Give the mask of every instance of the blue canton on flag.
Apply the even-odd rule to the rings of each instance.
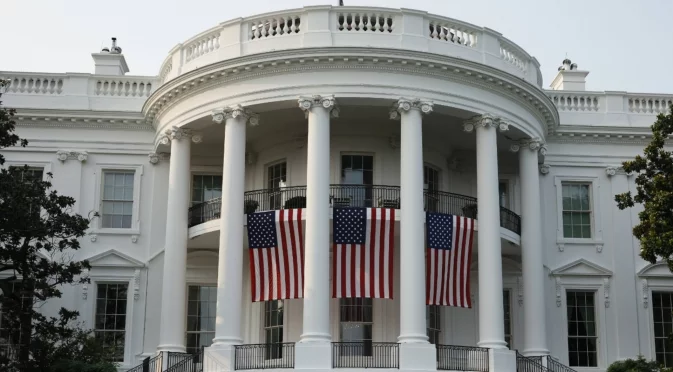
[[[334,208],[333,224],[334,244],[365,244],[366,240],[366,225],[367,217],[366,208]]]
[[[427,232],[428,248],[445,249],[449,250],[451,249],[453,230],[453,216],[448,214],[428,212],[426,221],[427,227]]]
[[[276,228],[275,211],[265,212],[247,214],[247,221],[249,244],[249,248],[269,248],[277,246],[277,237]]]

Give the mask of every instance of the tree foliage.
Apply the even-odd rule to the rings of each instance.
[[[629,359],[617,361],[613,362],[608,368],[605,372],[670,372],[672,369],[663,367],[656,361],[648,361],[641,355],[636,359]]]
[[[71,211],[76,201],[71,197],[60,195],[51,188],[51,173],[46,180],[33,177],[33,171],[26,166],[0,169],[0,292],[1,317],[0,342],[0,370],[10,372],[54,371],[57,366],[71,365],[70,370],[77,371],[71,366],[75,361],[98,367],[101,372],[114,368],[114,364],[107,362],[109,355],[89,332],[80,328],[76,321],[78,313],[62,308],[55,317],[47,317],[40,311],[49,299],[62,297],[62,286],[89,282],[89,279],[81,276],[83,270],[90,267],[88,261],[77,261],[73,259],[74,252],[80,248],[79,238],[84,236],[89,225],[89,219]],[[0,106],[0,149],[17,145],[25,147],[28,142],[15,134],[14,111]],[[0,155],[0,165],[5,163],[4,157]],[[0,90],[4,83],[0,81]]]
[[[637,203],[642,204],[644,208],[639,214],[639,223],[633,229],[634,236],[639,239],[641,248],[640,256],[645,260],[654,263],[660,258],[666,262],[673,272],[673,157],[671,151],[665,150],[665,142],[673,132],[673,105],[668,114],[659,114],[656,121],[651,127],[653,137],[650,143],[645,147],[643,155],[636,156],[634,160],[623,162],[623,167],[626,172],[637,174],[636,181],[636,192],[633,196],[630,191],[622,194],[616,195],[615,199],[620,209],[632,207]]]

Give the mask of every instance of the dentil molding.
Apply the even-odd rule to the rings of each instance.
[[[77,160],[81,162],[85,162],[88,158],[88,154],[87,151],[73,150],[58,150],[56,154],[59,161],[64,162],[68,160]]]
[[[469,133],[480,127],[487,128],[499,128],[500,132],[509,131],[510,122],[497,116],[487,113],[486,114],[476,115],[467,120],[463,123],[463,127],[464,131]]]
[[[253,126],[257,126],[259,123],[259,115],[247,109],[240,105],[234,105],[229,107],[213,110],[212,115],[212,119],[215,123],[220,124],[224,122],[229,119],[241,119],[245,122]]]
[[[299,108],[305,112],[306,119],[308,118],[309,112],[316,107],[326,109],[330,112],[330,116],[334,118],[339,117],[339,109],[337,105],[337,101],[333,95],[322,96],[320,95],[316,95],[309,97],[299,97],[298,102]]]

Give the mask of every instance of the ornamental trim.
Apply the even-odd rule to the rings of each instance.
[[[213,110],[211,115],[212,119],[215,123],[220,124],[224,122],[229,119],[236,119],[240,118],[246,123],[248,123],[253,126],[257,126],[259,123],[259,115],[238,104],[231,106],[227,107]]]
[[[333,95],[327,95],[323,96],[319,95],[314,95],[309,97],[299,97],[298,102],[299,108],[305,112],[306,119],[308,117],[309,111],[317,107],[321,107],[328,110],[332,118],[338,118],[340,111],[335,98]]]
[[[481,127],[486,128],[499,128],[500,132],[508,131],[511,124],[511,122],[489,113],[484,113],[486,114],[476,115],[466,120],[463,124],[463,128],[465,132],[473,132],[477,128]]]
[[[56,154],[59,161],[64,162],[68,160],[77,160],[82,163],[87,161],[88,155],[87,151],[73,150],[58,150]]]
[[[408,112],[412,110],[419,110],[423,114],[429,114],[433,112],[434,103],[428,100],[416,98],[408,99],[410,98],[400,98],[393,106],[390,112],[390,119],[395,120],[400,119],[402,112]]]
[[[178,141],[184,139],[191,139],[192,142],[197,144],[202,142],[203,138],[201,134],[190,129],[182,128],[176,126],[172,126],[171,128],[165,130],[159,142],[164,145],[168,145],[173,141]]]

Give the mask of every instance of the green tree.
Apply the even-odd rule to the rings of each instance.
[[[90,220],[72,212],[75,202],[73,198],[61,195],[51,189],[51,173],[47,180],[35,179],[28,166],[4,168],[0,170],[0,274],[0,303],[1,307],[0,352],[0,370],[10,372],[49,372],[67,364],[70,371],[85,370],[76,363],[84,363],[90,371],[114,371],[114,365],[108,361],[109,355],[89,332],[80,328],[76,321],[78,313],[62,308],[56,317],[48,317],[40,312],[40,307],[49,299],[62,297],[62,286],[88,282],[89,278],[84,278],[79,274],[90,267],[89,262],[73,260],[73,253],[80,248],[79,238],[85,235]],[[0,149],[18,145],[25,147],[29,143],[15,134],[14,110],[4,108],[0,102]],[[0,81],[0,96],[8,81]],[[5,157],[0,154],[0,166],[5,163]]]
[[[650,143],[645,147],[643,155],[636,156],[634,160],[623,162],[623,167],[626,172],[636,174],[636,194],[632,196],[631,191],[614,196],[618,206],[621,210],[641,203],[644,208],[639,214],[639,223],[633,229],[634,236],[639,239],[641,248],[640,255],[644,260],[655,263],[658,258],[663,259],[673,272],[673,158],[672,153],[664,148],[666,140],[673,132],[673,104],[668,114],[659,114],[656,121],[651,127],[653,137]]]
[[[617,361],[613,362],[608,368],[605,372],[669,372],[670,369],[661,366],[658,362],[654,361],[648,361],[640,354],[637,359],[629,359]]]

